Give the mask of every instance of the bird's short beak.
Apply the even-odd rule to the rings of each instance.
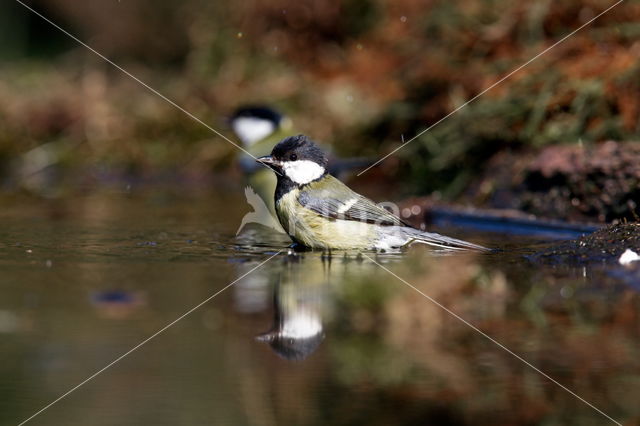
[[[282,163],[271,156],[264,156],[256,159],[256,161],[265,164],[265,165],[278,167],[282,165]]]

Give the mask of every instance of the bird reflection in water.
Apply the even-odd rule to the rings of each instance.
[[[278,355],[288,360],[300,361],[305,359],[315,352],[325,337],[323,326],[323,316],[325,309],[325,302],[327,295],[329,262],[321,261],[317,258],[307,259],[298,255],[294,257],[290,256],[285,263],[274,286],[273,297],[274,320],[271,330],[256,337],[258,341],[268,343]],[[317,271],[321,265],[324,271]]]

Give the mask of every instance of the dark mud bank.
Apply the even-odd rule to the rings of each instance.
[[[625,223],[605,227],[593,233],[579,238],[558,243],[529,256],[529,259],[536,263],[569,265],[606,264],[618,264],[621,255],[628,249],[640,254],[640,223]],[[633,262],[639,266],[640,262]]]
[[[515,209],[538,216],[573,222],[591,222],[610,223],[617,220],[637,221],[640,193],[640,143],[610,141],[592,145],[565,145],[548,147],[536,154],[502,153],[493,158],[483,179],[470,190],[473,205],[487,208]]]

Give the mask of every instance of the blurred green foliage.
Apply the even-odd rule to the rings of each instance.
[[[230,135],[224,118],[239,104],[264,102],[276,105],[292,116],[297,129],[321,141],[332,143],[344,154],[380,156],[424,130],[612,4],[603,0],[553,2],[546,0],[527,2],[462,0],[458,2],[405,0],[389,3],[376,0],[312,1],[292,2],[288,0],[209,3],[205,1],[82,3],[64,0],[30,2],[37,9],[201,119]],[[166,168],[204,174],[231,164],[236,149],[184,115],[16,3],[5,3],[0,11],[4,24],[0,56],[6,59],[0,68],[0,169],[5,179],[24,182],[25,155],[43,144],[56,143],[43,164],[64,165],[63,170],[106,168],[112,172],[153,173]],[[640,128],[639,68],[640,4],[627,1],[412,142],[374,171],[388,180],[405,179],[404,192],[425,193],[436,191],[453,199],[487,168],[486,163],[498,152],[535,150],[549,144],[636,139]]]

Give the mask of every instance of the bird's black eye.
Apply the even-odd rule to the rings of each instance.
[[[292,161],[296,161],[297,159],[297,155],[294,153],[290,155],[289,158]]]

